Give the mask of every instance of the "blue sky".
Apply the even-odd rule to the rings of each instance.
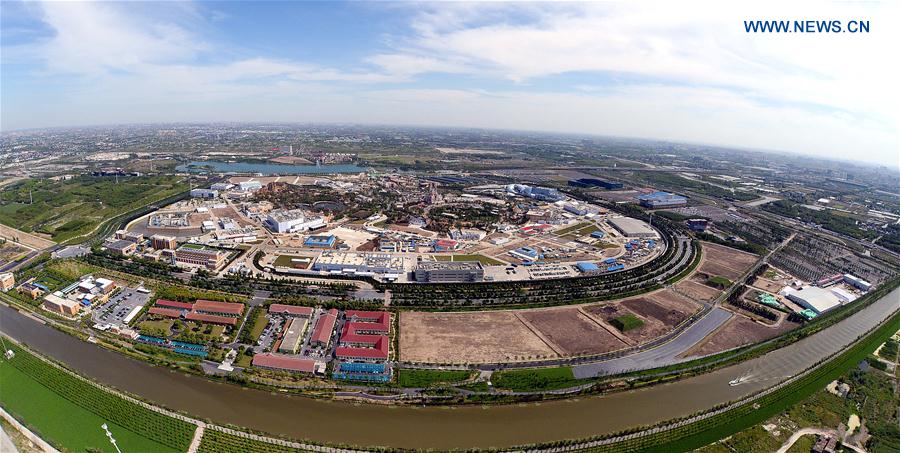
[[[0,62],[0,125],[4,131],[26,128],[145,122],[260,121],[385,123],[555,131],[639,137],[790,151],[900,166],[898,146],[898,65],[892,43],[899,42],[897,2],[774,3],[664,2],[544,3],[258,2],[5,2],[0,3],[2,43]],[[743,32],[744,19],[869,19],[872,32],[865,35],[756,35]]]

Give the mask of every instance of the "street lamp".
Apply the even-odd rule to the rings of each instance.
[[[115,447],[118,453],[122,453],[118,446],[116,441],[113,436],[111,432],[109,431],[108,426],[105,422],[101,426],[101,427],[105,432],[105,433],[109,439],[111,444]]]

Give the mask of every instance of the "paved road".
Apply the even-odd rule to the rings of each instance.
[[[632,371],[649,369],[689,360],[677,357],[688,350],[732,317],[732,313],[720,308],[714,308],[707,315],[700,319],[675,338],[663,345],[627,356],[611,359],[606,361],[574,366],[572,371],[576,378],[588,378],[602,375],[622,373]]]

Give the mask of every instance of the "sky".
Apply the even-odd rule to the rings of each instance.
[[[900,95],[897,50],[900,2],[855,1],[829,2],[693,2],[689,0],[573,3],[355,2],[81,2],[3,1],[0,5],[0,128],[4,130],[110,124],[231,121],[389,124],[491,128],[610,135],[786,151],[900,167]],[[744,32],[744,20],[869,20],[869,34],[756,34]]]

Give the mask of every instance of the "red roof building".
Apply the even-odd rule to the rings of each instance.
[[[375,343],[370,347],[340,346],[335,349],[335,356],[340,359],[347,360],[362,360],[366,361],[375,360],[387,360],[389,355],[389,340],[387,336],[369,336],[377,339]]]
[[[293,372],[314,373],[316,368],[316,363],[314,360],[297,358],[277,355],[269,353],[261,353],[254,356],[252,362],[252,366],[278,370],[284,370]]]
[[[239,316],[243,313],[244,305],[239,303],[234,303],[214,301],[204,300],[201,299],[196,301],[193,305],[193,310],[206,314],[225,316]]]
[[[191,303],[175,301],[163,299],[157,299],[154,305],[163,307],[179,309],[185,309],[190,310],[193,308],[193,304]]]
[[[238,320],[237,318],[199,313],[195,311],[190,311],[185,316],[186,320],[216,324],[231,326],[235,326]]]
[[[154,306],[149,309],[147,313],[157,315],[173,318],[180,318],[182,314],[182,310],[174,309],[170,308],[156,307]]]
[[[377,323],[381,323],[387,325],[390,323],[390,313],[385,311],[372,311],[350,310],[346,310],[345,313],[347,319],[354,322]]]
[[[313,308],[311,307],[296,306],[280,304],[273,304],[269,306],[268,311],[271,314],[276,314],[290,316],[296,316],[309,318],[313,312]]]
[[[310,340],[310,343],[314,345],[321,345],[326,348],[330,342],[331,335],[334,329],[337,318],[338,311],[335,309],[331,309],[320,317],[317,322]]]

